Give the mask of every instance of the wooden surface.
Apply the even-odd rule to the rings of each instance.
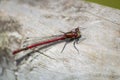
[[[13,52],[13,50],[23,46],[22,41],[24,39],[27,37],[43,37],[52,35],[57,34],[61,34],[60,31],[61,31],[65,32],[73,29],[79,26],[87,29],[81,30],[82,36],[86,38],[86,39],[82,41],[78,44],[76,45],[79,50],[79,54],[75,49],[74,50],[73,43],[69,43],[66,47],[63,53],[61,53],[61,51],[65,43],[65,42],[60,43],[41,50],[40,51],[50,57],[47,57],[37,52],[33,52],[31,55],[26,58],[22,59],[21,64],[17,65],[17,69],[13,70],[6,69],[6,73],[5,72],[1,78],[3,80],[7,80],[9,77],[9,80],[64,80],[119,80],[120,78],[120,11],[106,7],[95,4],[89,3],[83,2],[85,1],[71,0],[33,0],[35,1],[29,0],[12,0],[8,1],[1,1],[0,6],[0,11],[1,15],[5,15],[10,16],[18,21],[21,26],[20,31],[14,31],[7,34],[11,34],[10,33],[15,37],[15,40],[18,39],[18,43],[15,45],[10,44],[10,48]],[[29,50],[16,55],[15,56],[15,60],[19,61],[19,58],[21,58],[31,50]],[[8,77],[5,77],[6,74],[9,75]]]

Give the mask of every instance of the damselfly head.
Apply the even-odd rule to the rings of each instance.
[[[76,29],[75,27],[75,32],[77,36],[76,37],[76,38],[80,38],[81,37],[81,33],[79,27],[77,27]]]
[[[78,32],[79,32],[79,27],[75,28],[75,31]]]

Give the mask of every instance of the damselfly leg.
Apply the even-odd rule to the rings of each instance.
[[[73,43],[74,47],[77,51],[79,54],[79,51],[76,46],[76,42],[78,44],[79,39],[74,39],[76,40],[72,39],[69,39],[71,40],[67,40],[64,45],[61,51],[61,54],[63,52],[65,48],[68,43],[74,41]]]
[[[74,41],[73,44],[74,47],[79,54],[79,51],[76,46],[76,42],[78,44],[79,39],[75,39]],[[69,42],[73,41],[73,40],[69,40],[71,41],[66,41],[61,51],[61,54],[63,52],[66,46]]]
[[[64,46],[61,51],[61,54],[63,52],[68,42],[65,42]]]
[[[76,46],[76,42],[78,44],[79,39],[75,39],[73,43],[73,45],[77,52],[79,53],[79,51],[77,47]]]

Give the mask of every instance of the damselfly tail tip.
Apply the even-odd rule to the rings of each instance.
[[[18,49],[18,50],[13,51],[13,55],[14,55],[22,51],[22,49]]]
[[[13,51],[12,55],[13,53],[13,55],[17,54],[17,51]]]

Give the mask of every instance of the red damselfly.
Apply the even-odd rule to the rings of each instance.
[[[66,32],[62,32],[63,34],[51,39],[43,41],[41,41],[37,43],[32,44],[24,48],[18,49],[14,51],[13,52],[14,55],[22,51],[23,51],[34,48],[38,46],[41,46],[46,44],[55,42],[63,40],[67,41],[64,46],[62,50],[63,51],[67,43],[67,42],[74,41],[74,46],[77,51],[78,51],[78,50],[75,45],[77,42],[78,44],[78,42],[81,37],[81,33],[79,29],[79,27],[76,28],[70,31],[65,33]]]

